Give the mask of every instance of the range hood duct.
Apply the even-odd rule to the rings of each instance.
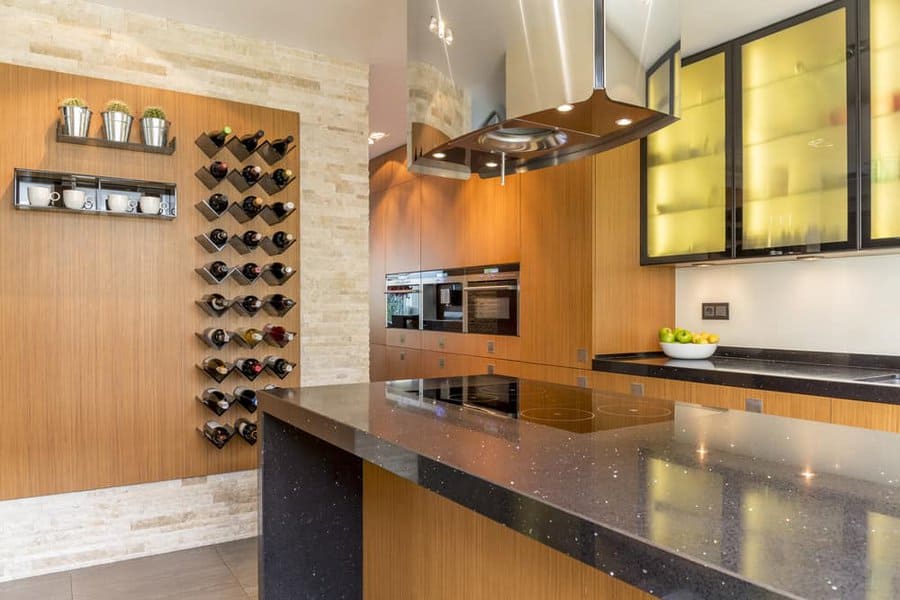
[[[485,178],[520,172],[561,164],[639,139],[677,120],[679,100],[681,0],[448,0],[408,0],[408,167],[414,172],[464,179],[475,173]],[[428,27],[433,18],[452,31],[453,41],[450,45]]]

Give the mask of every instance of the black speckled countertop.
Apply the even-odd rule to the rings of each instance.
[[[425,391],[446,384],[441,379],[273,390],[259,393],[264,414],[420,485],[657,596],[676,598],[900,598],[900,435],[739,411],[727,411],[524,380],[519,383],[548,406],[567,406],[574,402],[604,424],[582,433],[431,400]]]
[[[704,360],[681,360],[668,358],[661,352],[608,355],[597,355],[593,361],[593,370],[598,371],[681,380],[693,382],[834,397],[900,405],[900,378],[894,384],[865,380],[874,377],[900,375],[900,356],[857,355],[849,354],[720,347],[711,358]]]

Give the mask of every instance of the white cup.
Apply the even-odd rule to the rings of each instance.
[[[126,212],[128,205],[128,196],[125,194],[110,194],[106,200],[108,210],[114,212]]]
[[[51,202],[59,200],[60,194],[46,187],[40,186],[29,186],[27,189],[27,195],[29,204],[38,207],[44,207],[49,206]]]
[[[140,211],[145,214],[159,214],[161,203],[160,198],[155,196],[141,196],[139,201]]]
[[[70,209],[79,209],[86,208],[90,209],[92,206],[92,202],[86,198],[84,190],[68,189],[63,191],[63,201],[66,207]]]

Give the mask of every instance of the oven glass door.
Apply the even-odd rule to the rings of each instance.
[[[470,282],[466,289],[467,299],[467,329],[469,333],[493,334],[518,336],[518,284],[516,280],[495,280],[497,281]]]
[[[419,329],[420,300],[420,289],[416,286],[388,286],[386,293],[386,328]]]
[[[439,283],[427,284],[423,286],[423,329],[427,330],[457,332],[463,332],[463,282],[443,282]]]

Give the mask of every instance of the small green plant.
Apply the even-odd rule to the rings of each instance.
[[[85,100],[77,97],[70,97],[64,99],[60,102],[60,106],[75,106],[85,108],[87,108],[87,104]]]
[[[128,104],[120,100],[116,99],[113,99],[108,101],[105,107],[105,112],[116,112],[128,114],[130,117],[131,113],[131,110]]]
[[[144,109],[143,114],[143,118],[156,118],[164,120],[166,119],[166,114],[164,110],[160,107],[154,106],[149,106]]]

